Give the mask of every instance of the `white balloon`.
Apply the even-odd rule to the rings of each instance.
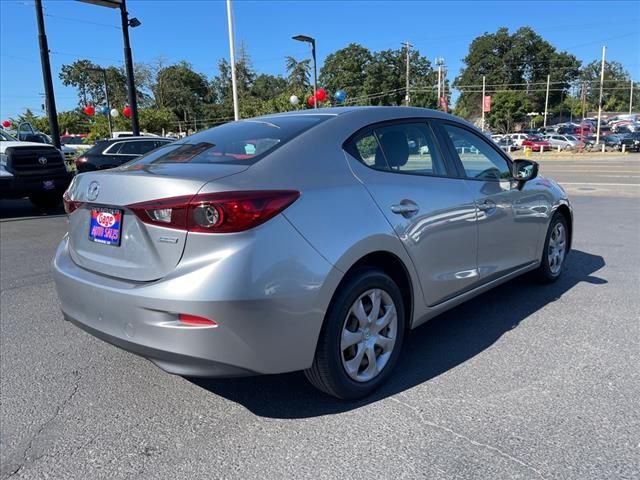
[[[299,99],[296,95],[292,95],[289,100],[292,105],[297,105],[299,103]]]
[[[112,108],[110,112],[111,116],[114,117],[114,118],[119,116],[119,112],[116,108]]]

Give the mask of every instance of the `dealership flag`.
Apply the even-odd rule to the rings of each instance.
[[[448,105],[446,96],[441,96],[440,99],[440,105],[442,109],[445,113],[448,113]]]
[[[484,96],[483,105],[483,111],[486,112],[490,112],[491,108],[491,96]]]

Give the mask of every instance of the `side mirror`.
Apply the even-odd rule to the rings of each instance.
[[[512,173],[514,180],[518,181],[520,186],[529,181],[537,177],[539,169],[538,163],[528,160],[520,159],[513,161],[512,169]]]

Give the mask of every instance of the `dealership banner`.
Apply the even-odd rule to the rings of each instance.
[[[490,112],[491,108],[491,96],[484,96],[483,103],[483,112]]]

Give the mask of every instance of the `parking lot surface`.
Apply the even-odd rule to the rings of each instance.
[[[542,161],[541,173],[559,179],[571,195],[575,211],[575,240],[563,278],[551,286],[540,285],[528,278],[517,279],[452,310],[411,333],[393,379],[372,397],[358,402],[341,402],[313,390],[301,373],[237,379],[194,380],[166,374],[147,361],[95,339],[62,319],[50,272],[50,260],[67,224],[62,211],[42,216],[25,201],[0,202],[1,278],[0,370],[1,378],[0,478],[120,479],[199,478],[385,478],[624,479],[639,478],[640,399],[640,252],[640,154],[621,158],[578,161],[554,160]]]

